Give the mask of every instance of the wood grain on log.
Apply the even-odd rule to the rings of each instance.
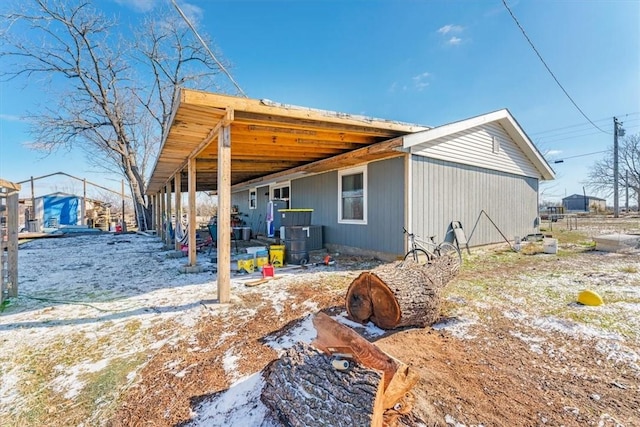
[[[265,383],[260,399],[285,425],[292,426],[322,427],[327,426],[383,426],[383,372],[356,364],[346,371],[338,371],[331,366],[331,358],[315,348],[303,343],[298,343],[266,368],[264,373]]]
[[[416,263],[410,260],[382,265],[369,272],[362,273],[351,283],[346,296],[346,307],[349,317],[361,323],[371,321],[379,327],[385,329],[390,329],[407,326],[414,326],[423,327],[437,321],[439,317],[440,298],[439,291],[457,274],[458,268],[448,257],[440,257],[425,265]]]

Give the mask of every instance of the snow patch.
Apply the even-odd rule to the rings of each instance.
[[[277,427],[266,419],[269,410],[260,400],[260,395],[265,383],[260,371],[237,381],[226,391],[213,395],[200,402],[193,410],[194,416],[191,422],[186,425],[192,427],[244,427],[248,426]]]

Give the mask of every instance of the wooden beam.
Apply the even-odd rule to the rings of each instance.
[[[249,113],[258,113],[264,115],[274,115],[289,118],[313,120],[323,122],[343,124],[400,131],[404,133],[410,133],[426,129],[425,127],[403,123],[348,114],[273,103],[269,101],[235,97],[226,95],[215,94],[191,89],[181,89],[180,95],[182,103],[199,106],[204,106],[216,108],[230,108],[238,112]]]
[[[402,147],[402,138],[399,137],[380,143],[329,158],[310,163],[284,171],[271,174],[249,181],[239,183],[233,186],[231,190],[235,190],[241,187],[246,187],[264,182],[273,181],[280,178],[296,174],[315,173],[328,171],[340,168],[345,162],[349,163],[358,162],[362,157],[380,155],[387,153],[391,156],[399,156],[404,154],[396,150]]]
[[[197,263],[196,244],[196,192],[197,168],[195,158],[190,158],[187,165],[188,169],[188,239],[189,243],[188,250],[188,266],[195,267]]]
[[[226,125],[221,128],[218,135],[218,177],[217,181],[218,199],[218,256],[217,265],[218,299],[220,303],[228,303],[230,300],[231,239],[230,237],[231,227],[230,217],[231,213],[231,132],[230,125]]]
[[[0,178],[0,188],[5,188],[7,189],[16,191],[20,191],[21,187],[21,185],[8,181],[4,179]]]

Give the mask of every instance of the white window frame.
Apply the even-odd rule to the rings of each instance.
[[[368,216],[368,188],[367,169],[367,165],[341,170],[338,171],[338,223],[345,224],[366,225]],[[363,173],[363,219],[359,220],[351,219],[343,219],[342,204],[342,177],[346,175],[355,175],[360,173]]]
[[[254,187],[249,189],[249,209],[252,210],[257,209],[257,188]],[[252,196],[253,193],[253,198]]]
[[[290,205],[291,201],[291,188],[290,181],[285,181],[287,182],[281,182],[273,184],[270,185],[269,194],[270,192],[270,200],[274,200],[274,193],[276,189],[281,189],[287,187],[289,187],[289,198],[285,199],[277,199],[280,200],[288,200]]]

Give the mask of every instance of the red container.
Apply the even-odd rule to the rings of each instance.
[[[267,264],[262,266],[262,274],[263,278],[269,277],[273,277],[274,275],[274,269],[273,265]]]

